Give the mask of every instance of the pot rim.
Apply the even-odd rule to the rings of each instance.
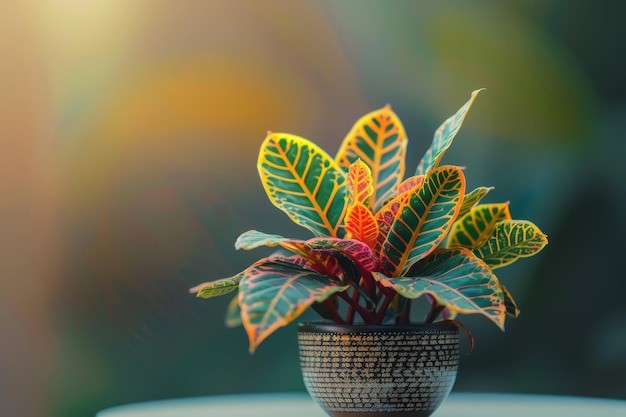
[[[399,325],[395,324],[368,325],[362,324],[341,324],[330,322],[312,322],[300,323],[298,326],[298,332],[303,333],[372,333],[388,333],[411,332],[433,333],[436,332],[459,332],[459,327],[450,321],[442,321],[433,323],[416,323]]]

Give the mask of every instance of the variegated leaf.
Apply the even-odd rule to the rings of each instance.
[[[307,241],[307,247],[314,251],[326,252],[338,254],[342,255],[348,258],[357,265],[364,271],[374,271],[377,267],[377,261],[370,247],[363,242],[353,239],[314,238]]]
[[[506,309],[503,298],[504,298],[500,283],[489,267],[468,250],[463,248],[455,249],[439,249],[423,260],[413,266],[408,272],[406,277],[389,277],[379,273],[374,273],[375,278],[384,286],[394,289],[403,297],[414,299],[427,294],[434,298],[438,304],[453,312],[467,314],[477,313],[486,316],[503,330]]]
[[[266,234],[266,233],[254,230],[249,230],[240,235],[235,242],[235,249],[238,250],[242,249],[247,250],[255,249],[263,246],[272,247],[279,246],[288,251],[302,256],[306,258],[311,258],[312,256],[306,248],[306,242],[303,240],[288,238],[274,234]],[[274,257],[280,257],[279,255]]]
[[[400,209],[408,203],[412,195],[417,192],[418,188],[421,187],[421,182],[412,188],[405,191],[386,203],[375,215],[376,222],[378,226],[379,231],[375,248],[374,249],[376,253],[380,253],[383,244],[387,237],[393,223]]]
[[[478,204],[487,193],[495,187],[478,187],[469,193],[465,195],[461,208],[458,215],[459,218],[463,216],[469,212],[476,204]]]
[[[247,270],[239,285],[239,305],[241,309],[241,318],[249,338],[251,353],[266,338],[277,329],[286,325],[293,321],[315,302],[322,302],[337,292],[345,291],[349,286],[337,285],[328,277],[311,270],[281,261],[269,261],[257,265]]]
[[[355,239],[363,242],[373,249],[376,244],[379,230],[378,225],[374,216],[370,209],[363,204],[358,202],[349,206],[345,217],[344,224],[347,238]]]
[[[417,187],[421,185],[423,181],[424,177],[424,176],[420,175],[418,176],[413,176],[406,179],[400,184],[398,191],[398,195],[400,195]]]
[[[342,222],[345,213],[347,182],[345,173],[330,156],[315,144],[305,139],[292,135],[280,133],[281,134],[269,134],[261,146],[257,166],[263,186],[271,202],[287,214],[293,222],[310,230],[317,236],[343,237]]]
[[[313,251],[307,246],[307,241],[282,237],[281,235],[268,234],[254,230],[250,230],[240,235],[235,244],[235,249],[244,249],[249,250],[264,246],[270,247],[279,246],[297,255],[291,256],[274,255],[268,259],[280,260],[284,260],[319,272],[326,275],[338,276],[342,273],[341,268],[337,260],[327,254]]]
[[[442,243],[458,214],[465,188],[465,178],[461,169],[453,166],[445,166],[431,170],[424,182],[410,198],[408,203],[399,211],[383,244],[381,252],[381,271],[390,276],[396,277],[404,274],[411,265],[425,257],[433,251]]]
[[[269,234],[253,230],[249,230],[240,235],[235,242],[235,249],[238,250],[242,249],[246,250],[250,250],[265,246],[272,247],[281,246],[289,250],[296,249],[299,247],[304,245],[304,241],[294,239],[286,238],[282,236],[274,234]]]
[[[457,220],[454,224],[449,237],[447,247],[455,247],[459,246],[469,248],[476,248],[481,246],[491,235],[497,222],[511,219],[509,208],[509,203],[479,205],[471,209],[469,213]]]
[[[478,94],[481,90],[477,90],[471,93],[470,99],[453,115],[444,122],[436,131],[431,145],[420,162],[416,171],[416,175],[424,175],[430,170],[436,167],[439,163],[445,152],[450,146],[454,138],[460,129],[464,119]]]
[[[360,203],[364,205],[369,204],[369,199],[374,192],[373,181],[370,168],[364,162],[358,159],[350,165],[347,176],[348,186],[349,204],[353,204]]]
[[[225,320],[225,325],[230,328],[238,327],[242,325],[241,312],[239,305],[239,299],[236,295],[230,302],[227,308]]]
[[[498,222],[489,239],[479,248],[474,249],[473,252],[487,263],[493,269],[505,266],[515,261],[520,258],[532,256],[544,248],[547,244],[547,236],[541,232],[539,228],[530,221],[514,220],[506,220]]]
[[[389,105],[361,117],[355,124],[342,143],[336,158],[338,164],[347,170],[350,165],[359,158],[371,168],[374,191],[368,205],[376,211],[388,200],[397,194],[397,189],[404,175],[405,169],[405,160],[406,148],[408,140],[403,126],[396,114],[392,111]]]
[[[238,289],[240,281],[247,273],[247,269],[231,277],[224,278],[213,281],[202,283],[190,289],[189,292],[196,295],[197,297],[206,299],[228,294]],[[313,269],[317,267],[325,274],[328,270],[320,267],[324,262],[317,263],[311,259],[298,255],[285,256],[283,255],[273,255],[266,258],[260,259],[248,268],[249,269],[260,263],[264,263],[270,261],[282,261],[292,263],[292,264]],[[335,272],[340,272],[338,263],[334,262]],[[316,260],[323,257],[317,254],[313,254],[312,258]],[[305,244],[302,240],[302,247],[305,248]]]
[[[515,318],[518,317],[520,312],[518,307],[515,301],[508,290],[503,284],[502,288],[506,310],[507,315],[509,315]]]
[[[245,271],[234,276],[200,284],[190,289],[190,293],[195,293],[197,297],[206,299],[227,294],[237,289],[241,279],[244,275]]]

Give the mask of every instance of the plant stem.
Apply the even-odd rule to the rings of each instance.
[[[327,299],[324,303],[324,304],[332,314],[334,322],[340,324],[345,324],[345,322],[339,314],[339,313],[336,308],[331,299]]]
[[[368,295],[371,299],[376,301],[376,291],[377,287],[376,282],[372,275],[370,271],[364,271],[360,270],[361,278],[363,283],[363,287]]]
[[[355,310],[355,308],[351,303],[348,307],[348,309],[345,322],[348,324],[353,324],[354,320]],[[360,295],[358,290],[357,289],[353,289],[352,297],[350,298],[355,302],[353,303],[358,304],[359,299]]]
[[[384,292],[385,297],[380,307],[379,307],[377,315],[375,317],[375,323],[380,325],[384,319],[387,310],[390,304],[397,293],[393,290],[387,289],[383,289],[383,294]]]
[[[356,302],[345,292],[339,292],[338,295],[347,302],[349,306],[353,307],[355,311],[359,313],[359,314],[363,319],[365,323],[370,323],[373,317],[373,313],[367,310],[363,307],[357,302]]]
[[[445,307],[443,305],[439,305],[435,300],[432,300],[431,308],[430,309],[426,317],[425,322],[426,323],[433,323],[435,320],[441,313]]]

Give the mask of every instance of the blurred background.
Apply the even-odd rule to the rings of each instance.
[[[234,239],[249,228],[304,239],[309,232],[294,225],[266,199],[255,171],[257,152],[267,130],[289,132],[314,140],[333,155],[353,123],[364,113],[390,103],[405,125],[409,138],[408,172],[414,170],[438,125],[468,100],[471,91],[485,86],[444,162],[466,166],[469,187],[494,186],[486,202],[510,201],[513,217],[533,219],[549,237],[550,245],[539,255],[497,272],[515,296],[522,311],[520,318],[508,321],[506,334],[479,316],[462,319],[476,338],[475,352],[463,357],[455,390],[560,394],[626,398],[626,274],[623,269],[626,201],[626,60],[624,53],[626,4],[607,0],[441,1],[134,1],[34,0],[0,5],[0,416],[90,416],[103,408],[136,401],[233,393],[304,391],[298,366],[295,324],[280,330],[250,356],[244,329],[226,329],[222,322],[228,299],[200,300],[188,294],[189,287],[238,272],[266,252],[234,252]]]

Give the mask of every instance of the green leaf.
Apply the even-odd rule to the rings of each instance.
[[[267,261],[255,265],[247,270],[239,285],[239,305],[241,309],[241,317],[249,339],[251,353],[266,338],[277,329],[293,321],[315,302],[322,302],[337,292],[345,291],[349,286],[336,285],[335,281],[326,276],[312,270],[285,261]]]
[[[471,209],[469,213],[457,220],[454,224],[448,240],[448,247],[455,247],[459,246],[469,248],[473,248],[480,247],[491,235],[497,222],[511,219],[509,208],[509,202],[497,204],[486,204],[477,206]]]
[[[308,268],[321,270],[324,272],[330,272],[339,273],[339,264],[329,256],[313,256],[309,258],[299,255],[294,255],[286,256],[278,254],[260,260],[256,262],[247,269],[235,275],[234,276],[200,284],[190,289],[189,293],[195,293],[197,297],[206,299],[228,294],[238,289],[241,279],[246,275],[248,270],[258,264],[270,261],[282,261]],[[302,248],[306,245],[302,240]]]
[[[386,238],[382,246],[381,259],[381,271],[391,276],[403,275],[412,264],[424,258],[438,247],[444,240],[456,217],[461,204],[465,186],[464,174],[460,168],[452,166],[445,166],[432,170],[426,177],[423,183],[410,198],[407,204],[399,210]]]
[[[411,197],[417,190],[421,186],[421,182],[412,188],[410,188],[389,201],[375,214],[375,218],[378,228],[378,232],[375,246],[374,247],[375,252],[380,253],[383,245],[388,235],[392,225],[400,210],[409,202]]]
[[[354,162],[359,158],[370,167],[372,177],[374,192],[370,198],[368,205],[376,211],[390,198],[396,195],[398,187],[404,176],[406,148],[408,141],[403,125],[389,105],[361,117],[355,124],[344,140],[335,158],[338,164],[346,170]]]
[[[473,250],[476,255],[482,259],[492,268],[498,268],[510,264],[520,258],[529,257],[537,253],[547,245],[547,236],[541,232],[539,228],[531,222],[519,220],[506,220],[497,223],[495,228],[490,237],[481,247]]]
[[[487,193],[495,187],[478,187],[469,193],[465,195],[461,208],[458,215],[459,218],[463,216],[469,212],[476,204],[478,204]]]
[[[507,288],[503,285],[502,284],[502,289],[504,298],[504,302],[506,310],[507,315],[509,315],[515,318],[517,318],[518,317],[520,312],[516,303]]]
[[[439,163],[445,152],[450,146],[454,138],[460,129],[464,119],[477,96],[483,89],[472,92],[470,99],[452,116],[445,121],[436,131],[431,145],[420,162],[416,171],[416,175],[425,175],[430,170],[436,167]]]
[[[261,146],[257,166],[263,186],[271,202],[288,215],[293,222],[310,230],[317,236],[343,237],[343,232],[341,223],[345,212],[347,187],[346,174],[329,155],[316,145],[308,140],[292,135],[280,133],[281,134],[269,134]]]
[[[245,273],[245,271],[234,276],[200,284],[188,290],[192,293],[195,293],[197,297],[206,299],[223,295],[230,293],[237,289],[241,280]]]
[[[240,235],[235,244],[235,249],[244,249],[249,250],[264,246],[274,247],[279,246],[295,254],[294,256],[285,256],[280,254],[276,254],[266,259],[279,260],[284,260],[316,271],[326,275],[338,276],[342,273],[341,266],[336,258],[327,252],[314,250],[309,243],[315,243],[317,238],[306,241],[297,239],[285,238],[279,235],[268,234],[254,230],[250,230]],[[321,239],[337,240],[341,241],[343,239],[322,237]]]
[[[277,246],[285,246],[290,247],[290,244],[294,244],[298,242],[297,240],[286,238],[282,236],[274,234],[269,234],[253,230],[249,230],[240,235],[236,240],[235,245],[235,249],[239,250],[240,249],[249,250],[264,246],[274,247]],[[302,243],[304,241],[298,241]]]
[[[425,259],[414,265],[408,272],[406,277],[388,277],[380,273],[374,273],[375,278],[384,286],[393,289],[406,298],[415,299],[427,294],[436,299],[437,303],[453,312],[467,314],[478,313],[487,317],[502,329],[504,328],[505,307],[501,285],[490,268],[467,249],[458,248],[456,249],[439,249]]]

